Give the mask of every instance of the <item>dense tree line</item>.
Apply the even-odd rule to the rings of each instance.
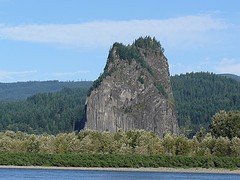
[[[25,101],[9,102],[0,102],[0,131],[8,130],[17,131],[21,131],[29,133],[46,133],[55,134],[61,132],[71,132],[75,130],[79,125],[83,112],[86,99],[86,95],[88,90],[87,88],[76,88],[72,89],[68,88],[64,88],[64,89],[58,92],[52,93],[39,93],[35,95],[28,97]]]
[[[213,115],[221,110],[229,111],[240,110],[240,84],[238,81],[228,78],[211,73],[198,72],[200,73],[190,73],[172,76],[171,79],[172,86],[176,107],[178,114],[178,121],[182,131],[192,137],[201,127],[208,129]]]
[[[163,55],[164,51],[164,48],[162,47],[160,42],[156,40],[156,38],[155,37],[151,38],[150,36],[145,36],[147,37],[142,38],[144,37],[141,37],[135,40],[133,44],[137,47],[147,49],[156,50],[160,50]]]
[[[0,131],[8,130],[28,132],[29,133],[42,133],[44,132],[54,134],[61,132],[69,132],[75,130],[79,125],[81,119],[88,90],[87,88],[79,89],[66,89],[59,92],[49,93],[42,93],[31,96],[22,101],[0,102]],[[221,110],[229,111],[234,110],[240,110],[240,83],[231,79],[210,73],[205,73],[188,73],[184,75],[178,75],[171,77],[173,91],[176,107],[178,114],[178,120],[181,130],[181,132],[191,137],[202,127],[207,129],[212,121],[211,119],[213,115]]]

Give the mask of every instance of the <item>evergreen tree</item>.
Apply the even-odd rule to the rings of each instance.
[[[191,137],[202,127],[207,130],[212,121],[212,116],[221,110],[230,111],[240,111],[240,84],[238,81],[221,76],[211,73],[200,72],[198,73],[190,73],[172,76],[171,79],[172,86],[174,98],[178,115],[178,120],[180,128],[183,130],[190,129],[186,126],[192,125],[191,126],[192,131],[187,136]],[[191,123],[187,122],[190,118]]]

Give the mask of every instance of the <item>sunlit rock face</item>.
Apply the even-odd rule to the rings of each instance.
[[[132,45],[125,46],[119,43],[115,43],[111,49],[108,56],[107,63],[104,69],[104,73],[95,81],[87,99],[84,116],[82,120],[82,128],[103,131],[117,132],[120,128],[125,131],[135,129],[143,129],[149,131],[153,131],[161,137],[167,132],[178,133],[178,126],[176,118],[176,113],[172,91],[170,82],[169,67],[167,59],[163,53],[163,49],[158,41],[149,37],[137,39]]]

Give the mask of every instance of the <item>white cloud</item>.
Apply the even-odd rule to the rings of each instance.
[[[220,19],[214,18],[209,15],[199,15],[197,16],[185,16],[177,18],[161,20],[140,20],[118,21],[99,21],[77,24],[43,24],[11,26],[3,25],[0,26],[0,38],[9,40],[33,42],[72,46],[83,47],[109,47],[114,42],[132,43],[132,40],[137,38],[140,36],[145,36],[147,35],[154,36],[164,42],[164,46],[173,46],[185,43],[193,43],[200,40],[205,36],[202,35],[210,30],[219,30],[228,28],[228,25]]]
[[[79,71],[75,72],[56,72],[51,74],[52,76],[57,77],[69,76],[73,76],[85,74],[89,73],[91,71]]]
[[[12,80],[18,78],[24,78],[32,75],[36,73],[38,72],[34,70],[35,71],[14,71],[16,72],[12,71],[6,71],[0,70],[0,79],[1,81],[5,81]]]
[[[230,73],[238,75],[240,75],[240,61],[235,59],[233,59],[223,58],[218,64],[216,70],[219,73]]]

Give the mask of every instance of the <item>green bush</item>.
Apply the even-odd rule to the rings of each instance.
[[[231,140],[222,137],[216,138],[207,133],[199,142],[197,138],[189,139],[182,135],[179,136],[171,134],[166,134],[163,139],[159,138],[156,134],[142,130],[133,130],[126,132],[120,130],[116,133],[104,132],[99,132],[90,130],[86,130],[77,134],[73,133],[62,133],[55,136],[51,135],[31,135],[24,133],[16,133],[9,131],[0,134],[0,165],[16,165],[58,166],[91,167],[201,167],[210,168],[214,167],[221,168],[236,168],[240,167],[239,145],[240,140],[236,137]]]
[[[30,166],[50,166],[73,167],[131,167],[135,168],[144,167],[193,167],[216,168],[226,168],[230,169],[235,168],[240,168],[240,158],[222,157],[197,157],[175,156],[162,156],[154,155],[150,156],[142,155],[128,155],[98,154],[56,154],[22,153],[0,153],[0,165],[7,165]]]

